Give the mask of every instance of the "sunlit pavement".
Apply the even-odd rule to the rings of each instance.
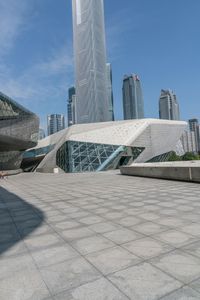
[[[34,300],[46,299],[63,300],[123,300],[132,299],[136,300],[171,299],[200,299],[200,188],[198,184],[135,177],[122,176],[117,172],[107,172],[103,173],[67,174],[60,175],[32,173],[18,175],[0,181],[0,299],[7,300],[29,299]]]

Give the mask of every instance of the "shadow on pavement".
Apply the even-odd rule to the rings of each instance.
[[[4,252],[11,248],[16,244],[23,240],[27,236],[38,228],[42,223],[44,219],[44,215],[43,212],[34,206],[28,203],[23,199],[1,187],[0,188],[0,256]]]

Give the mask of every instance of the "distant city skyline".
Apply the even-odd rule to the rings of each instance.
[[[169,0],[164,2],[159,0],[146,1],[126,0],[126,7],[121,0],[110,0],[104,1],[105,9],[106,32],[108,55],[108,61],[112,63],[113,75],[113,87],[115,116],[116,120],[123,118],[121,87],[123,74],[135,72],[139,74],[142,80],[143,91],[145,102],[145,117],[158,117],[158,100],[161,88],[170,88],[176,91],[181,109],[181,119],[200,118],[200,101],[199,83],[200,73],[199,62],[200,42],[197,38],[200,34],[200,21],[199,16],[200,4],[199,0],[182,0],[181,5],[179,0]],[[67,90],[74,82],[72,36],[72,15],[71,0],[60,0],[59,4],[52,0],[36,1],[11,0],[3,2],[0,12],[1,25],[0,38],[1,45],[0,54],[0,90],[39,115],[41,119],[41,127],[46,127],[46,115],[53,113],[66,113],[66,104]]]

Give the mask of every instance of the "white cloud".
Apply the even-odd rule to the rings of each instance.
[[[68,78],[69,76],[69,85],[71,76],[73,63],[72,58],[72,52],[71,47],[65,45],[47,52],[47,56],[43,59],[42,57],[35,63],[23,70],[18,70],[15,65],[11,65],[8,61],[9,55],[17,43],[17,39],[25,30],[29,29],[33,12],[33,0],[0,0],[0,90],[12,97],[19,100],[25,105],[34,100],[34,102],[46,99],[51,95],[58,96],[65,88],[67,91]]]
[[[73,65],[73,60],[71,52],[72,52],[70,48],[66,46],[62,47],[61,48],[61,49],[55,51],[55,49],[53,52],[47,60],[47,61],[42,62],[35,66],[36,71],[40,71],[44,73],[42,74],[54,75],[58,74],[65,73],[70,70]]]
[[[68,85],[71,84],[70,80],[71,80],[73,69],[73,61],[70,48],[65,46],[60,49],[55,49],[49,57],[44,61],[40,61],[36,64],[33,65],[18,76],[15,75],[12,70],[4,72],[5,68],[6,67],[0,64],[0,90],[12,97],[16,99],[20,99],[25,104],[34,100],[35,101],[40,101],[44,100],[53,95],[57,97],[65,90],[67,94]]]

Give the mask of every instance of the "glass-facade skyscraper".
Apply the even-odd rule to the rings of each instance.
[[[140,119],[144,118],[144,104],[140,79],[137,75],[131,75],[129,76],[125,75],[123,81],[123,102],[124,120],[133,119]]]
[[[113,95],[112,78],[112,67],[110,63],[108,63],[106,64],[107,80],[107,86],[108,98],[109,108],[110,118],[113,122],[114,120],[114,108],[113,103],[114,105]]]
[[[65,128],[65,122],[64,115],[60,114],[52,114],[47,116],[47,123],[48,135],[54,134],[55,133]]]
[[[68,101],[67,106],[68,122],[68,127],[69,127],[74,124],[75,124],[74,116],[75,112],[74,111],[74,103],[73,99],[74,100],[76,96],[76,91],[74,86],[73,86],[69,88],[68,93]]]
[[[75,67],[75,71],[77,106],[77,123],[86,123],[110,121],[109,106],[107,88],[106,65],[105,25],[104,24],[104,7],[103,0],[72,0],[73,14],[73,33],[74,45]]]
[[[190,131],[194,133],[196,145],[196,152],[199,152],[200,150],[200,132],[198,119],[190,119],[189,122],[189,127]]]
[[[180,120],[179,104],[178,103],[177,98],[173,91],[169,90],[161,90],[161,94],[159,100],[159,115],[160,119],[175,120]]]

